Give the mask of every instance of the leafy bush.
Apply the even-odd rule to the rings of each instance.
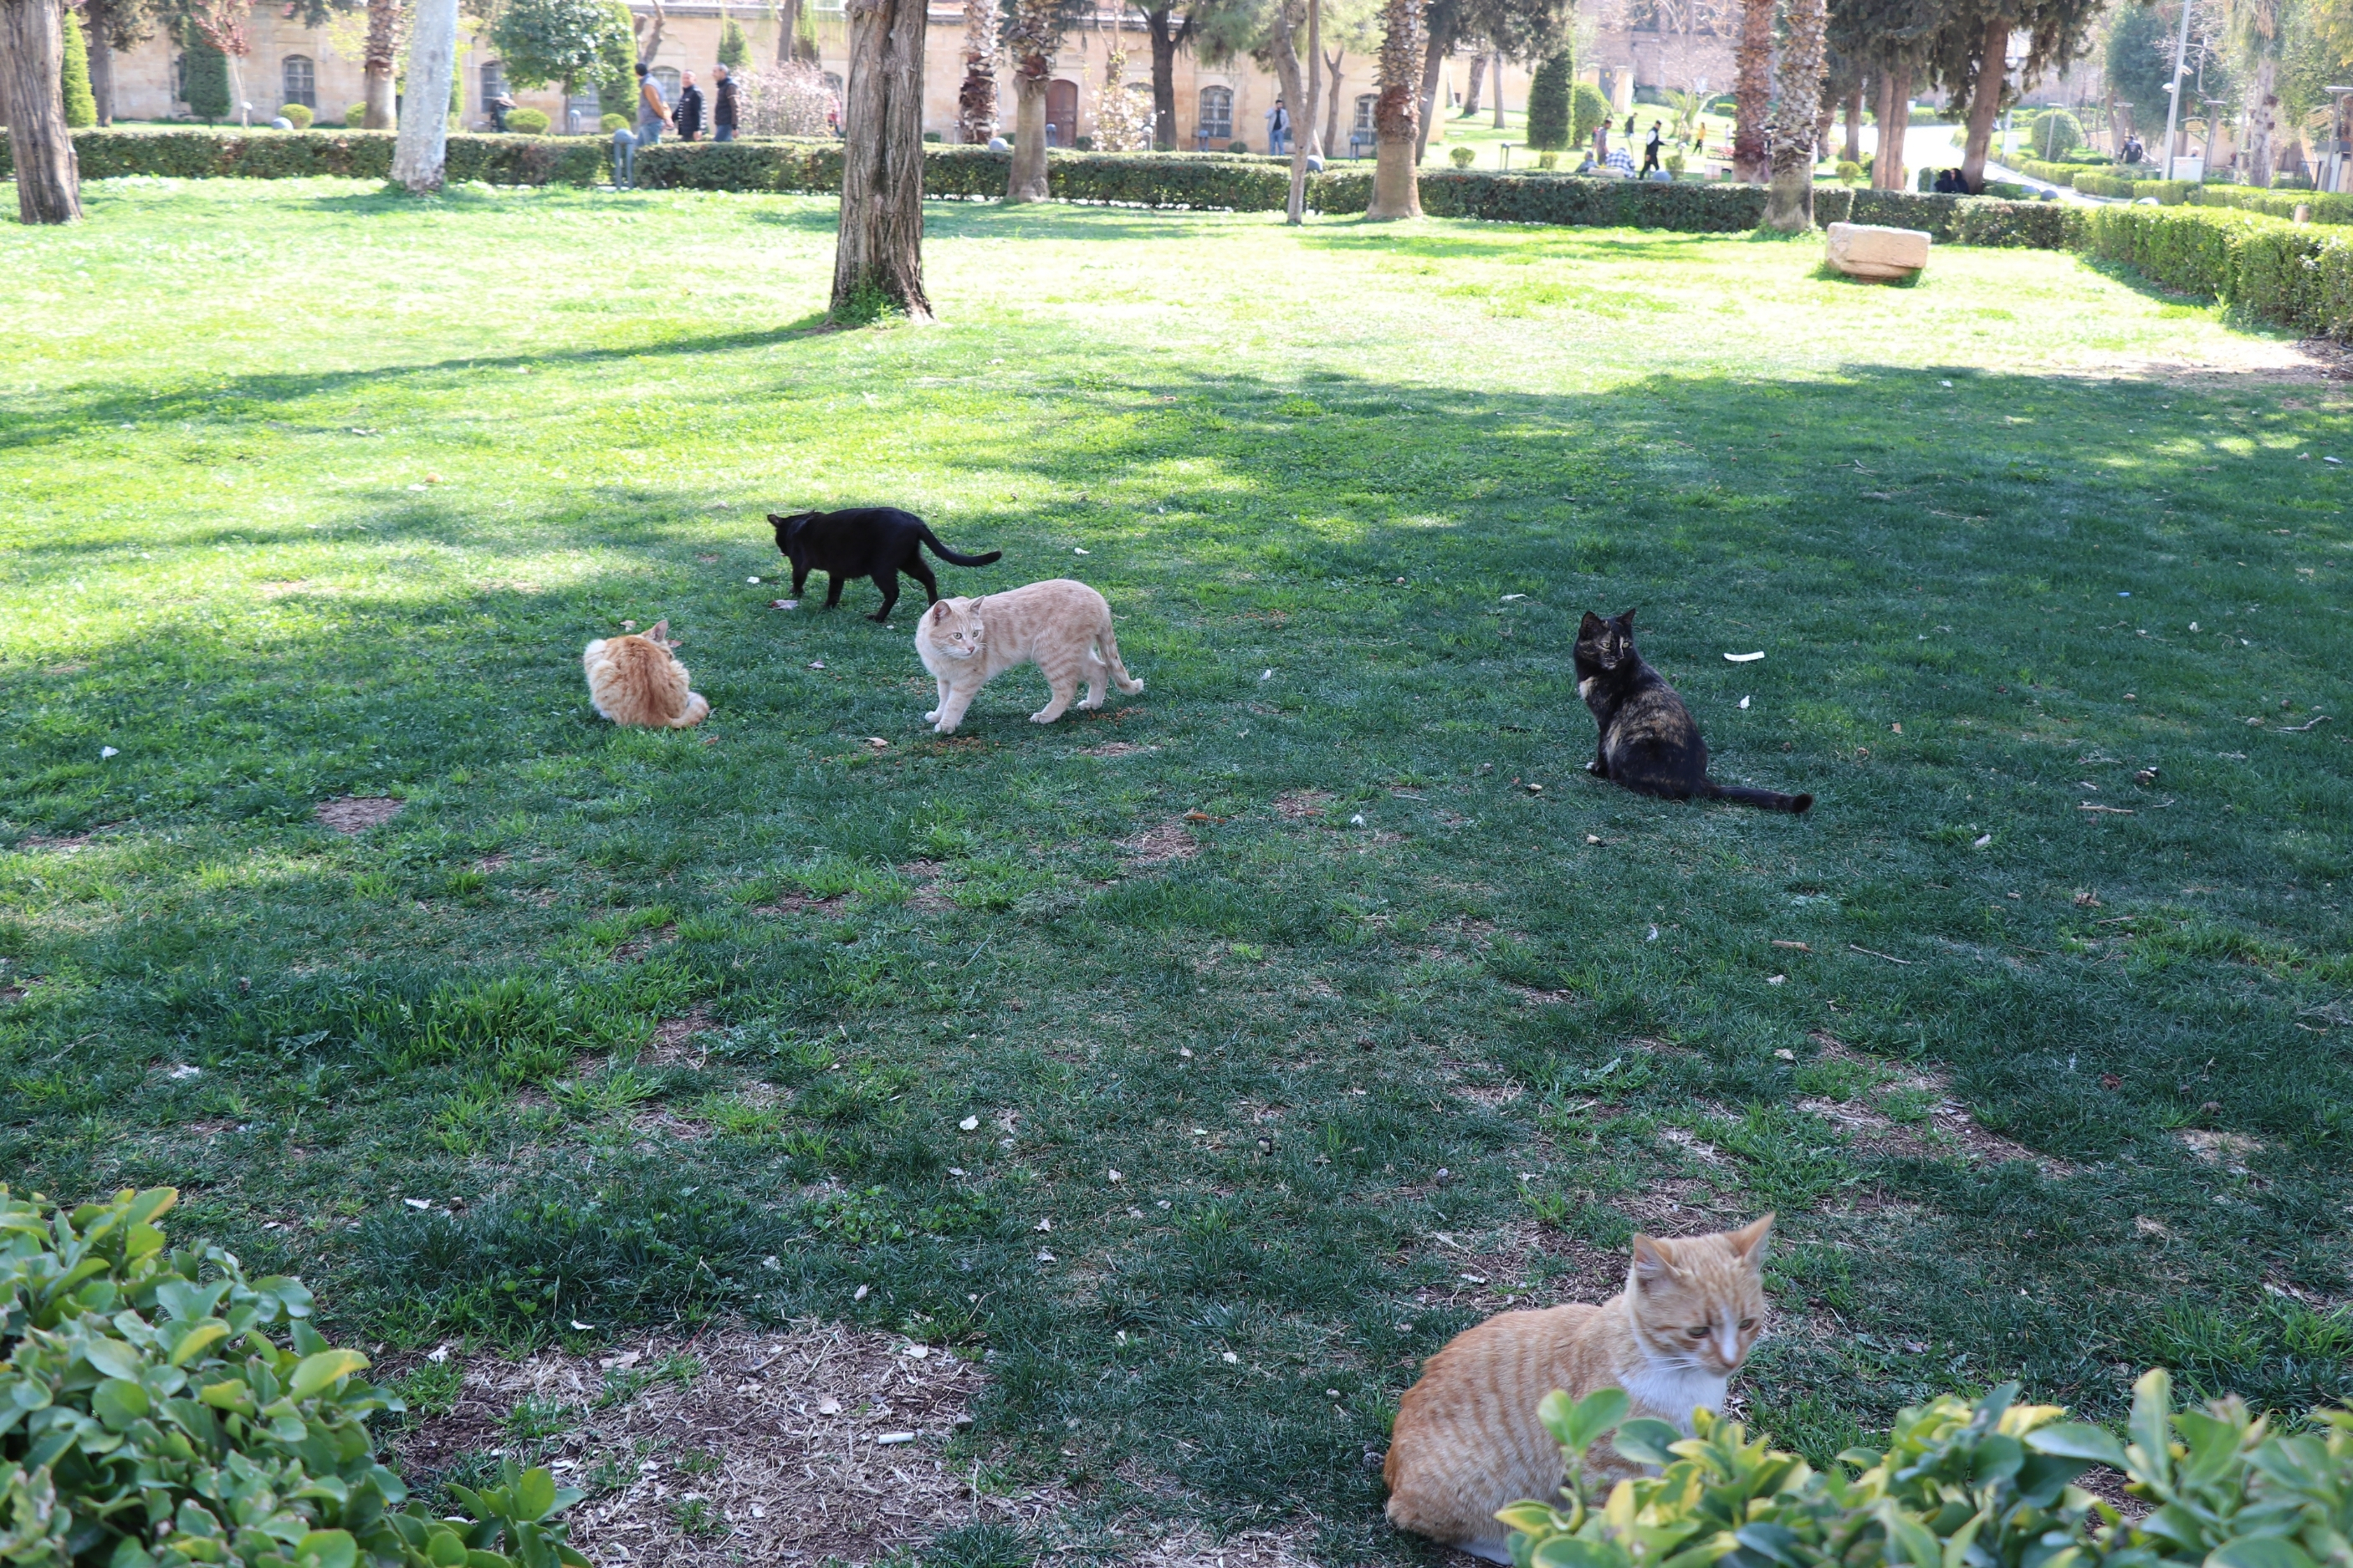
[[[249,134],[239,130],[150,130],[118,127],[76,132],[73,138],[84,178],[153,175],[190,178],[213,177],[294,178],[323,175],[371,179],[388,178],[395,132],[364,132],[300,137]],[[593,140],[554,140],[518,135],[451,135],[447,142],[448,178],[452,184],[477,180],[511,184],[596,184],[602,176],[605,150]]]
[[[549,116],[543,110],[526,108],[519,108],[507,111],[505,120],[507,132],[515,134],[540,135],[547,133],[552,122]]]
[[[1572,1405],[1559,1392],[1547,1396],[1540,1413],[1569,1461],[1559,1505],[1526,1500],[1503,1511],[1516,1568],[1629,1568],[1650,1563],[1733,1568],[2304,1568],[2343,1561],[2353,1512],[2353,1409],[2315,1412],[2307,1432],[2280,1436],[2234,1398],[2210,1402],[2202,1411],[2175,1411],[2169,1375],[2160,1368],[2138,1380],[2126,1443],[2097,1426],[2065,1422],[2063,1408],[2016,1405],[2014,1384],[1999,1387],[1974,1405],[1948,1395],[1898,1414],[1885,1452],[1852,1447],[1839,1456],[1840,1471],[1818,1472],[1799,1457],[1748,1439],[1742,1425],[1698,1412],[1693,1438],[1657,1420],[1626,1420],[1627,1396],[1606,1388]],[[1589,1500],[1580,1475],[1584,1456],[1606,1436],[1621,1458],[1661,1467],[1662,1474],[1618,1483],[1601,1504]],[[2073,1482],[2095,1462],[2125,1471],[2131,1494],[2159,1506],[2133,1524]]]
[[[2353,195],[2305,193],[2275,189],[2267,191],[2247,186],[2202,186],[2192,192],[2189,199],[2193,205],[2215,207],[2232,207],[2284,218],[2292,218],[2297,206],[2309,207],[2311,222],[2333,225],[2353,223]]]
[[[217,1248],[170,1250],[155,1222],[177,1199],[174,1189],[153,1189],[66,1211],[0,1190],[0,1554],[8,1563],[168,1568],[200,1563],[260,1568],[586,1567],[550,1518],[581,1495],[557,1491],[545,1470],[505,1471],[496,1489],[448,1488],[472,1521],[444,1521],[410,1503],[399,1477],[376,1461],[366,1418],[403,1407],[359,1377],[367,1358],[330,1345],[309,1323],[311,1298],[296,1279],[248,1279],[236,1258]]]
[[[633,122],[628,117],[618,113],[607,113],[600,116],[599,125],[600,131],[607,135],[631,126]]]
[[[1578,82],[1572,95],[1571,146],[1583,146],[1589,142],[1594,132],[1609,118],[1610,103],[1594,84]]]
[[[354,103],[348,106],[343,117],[345,127],[352,129],[358,129],[363,127],[366,112],[366,106],[363,103]]]
[[[208,123],[227,119],[231,109],[228,66],[226,56],[192,33],[185,47],[184,99],[194,117]]]
[[[2128,173],[2114,174],[2079,171],[2074,181],[2074,189],[2089,194],[2134,201],[2152,199],[2163,205],[2177,205],[2190,200],[2192,192],[2200,187],[2193,182],[2134,179]]]
[[[2306,174],[2276,173],[2274,176],[2271,187],[2275,190],[2311,191],[2316,188],[2312,176]]]
[[[2073,188],[2088,194],[2116,198],[2129,198],[2132,195],[2133,181],[2129,174],[2114,174],[2103,172],[2077,171],[2073,183]]]
[[[2075,116],[2063,109],[2052,109],[2039,115],[2031,121],[2026,141],[2029,150],[2038,158],[2048,161],[2063,158],[2083,143],[2084,139],[2082,125]]]
[[[86,40],[78,12],[69,6],[63,9],[61,87],[65,122],[69,129],[94,126],[97,122],[97,110],[90,82]]]
[[[1571,94],[1574,82],[1573,58],[1565,52],[1549,55],[1540,61],[1531,79],[1528,90],[1526,132],[1528,146],[1538,151],[1557,151],[1568,145],[1571,134]]]
[[[1835,176],[1841,183],[1850,186],[1859,184],[1865,175],[1861,164],[1853,161],[1841,159],[1835,165]]]
[[[280,112],[298,130],[307,131],[313,124],[315,117],[314,110],[309,106],[297,103],[290,103],[282,106]]]
[[[2353,339],[2353,245],[2323,226],[2298,226],[2269,216],[2193,207],[2108,206],[2080,213],[2080,247],[2104,259],[2128,265],[2168,289],[2218,300],[2253,316],[2309,334]]]
[[[1475,160],[1475,150],[1466,146],[1458,146],[1450,150],[1448,156],[1450,163],[1457,169],[1468,169]]]

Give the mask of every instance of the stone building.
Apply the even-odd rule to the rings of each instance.
[[[337,124],[364,96],[360,58],[364,17],[355,10],[321,28],[305,27],[277,0],[251,8],[248,55],[232,61],[232,100],[248,106],[252,122],[264,124],[289,102],[307,105],[322,123]],[[1272,74],[1245,56],[1214,66],[1188,48],[1178,51],[1175,70],[1176,142],[1181,148],[1223,148],[1235,140],[1264,152],[1268,114],[1280,92]],[[1107,51],[1115,47],[1127,51],[1126,79],[1149,98],[1150,39],[1134,13],[1105,9],[1068,34],[1049,90],[1048,114],[1057,146],[1092,135]],[[745,31],[754,61],[776,58],[778,26],[773,11],[691,0],[663,5],[660,40],[649,63],[673,97],[681,72],[692,71],[707,89],[724,20],[730,14]],[[558,133],[595,132],[602,114],[593,89],[567,102],[558,88],[524,90],[507,84],[486,37],[468,36],[461,42],[462,122],[470,131],[489,127],[483,104],[503,89],[521,106],[543,110]],[[186,119],[180,47],[161,36],[114,59],[115,118],[133,121]],[[925,47],[924,130],[955,140],[963,8],[933,4]],[[1336,155],[1347,156],[1352,131],[1370,138],[1374,58],[1369,54],[1344,61]],[[813,0],[820,64],[838,89],[847,68],[847,29],[841,0]],[[1468,57],[1448,61],[1440,100],[1453,101],[1467,81]],[[1505,71],[1504,92],[1514,110],[1525,105],[1527,69],[1515,64]],[[1009,136],[1014,102],[1009,65],[999,65],[999,110]],[[638,0],[632,10],[650,20],[652,5]],[[1432,141],[1443,142],[1443,114]]]

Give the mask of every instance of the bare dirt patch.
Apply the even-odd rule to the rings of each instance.
[[[470,1363],[454,1408],[423,1420],[395,1445],[400,1459],[416,1472],[444,1469],[462,1456],[516,1449],[511,1418],[520,1406],[570,1415],[571,1428],[550,1441],[547,1459],[560,1481],[591,1491],[571,1515],[575,1543],[598,1564],[643,1568],[728,1562],[871,1561],[983,1518],[1032,1529],[1060,1500],[1048,1493],[980,1497],[946,1462],[944,1448],[985,1381],[976,1367],[946,1351],[812,1321],[770,1335],[732,1331],[687,1341],[650,1341],[603,1359],[545,1353],[519,1363],[485,1357]],[[649,1374],[682,1354],[704,1368],[690,1381]],[[600,1396],[643,1380],[644,1387],[599,1406]]]
[[[715,1022],[706,1008],[697,1006],[679,1016],[661,1020],[656,1026],[648,1047],[647,1057],[653,1062],[666,1064],[691,1060],[699,1068],[708,1052],[692,1049],[691,1044],[694,1037],[714,1028]]]
[[[913,861],[898,868],[899,874],[914,885],[908,901],[913,908],[928,912],[937,912],[954,908],[953,900],[935,886],[945,868],[939,863],[926,859]]]
[[[1176,818],[1145,830],[1135,837],[1119,842],[1131,864],[1141,866],[1159,865],[1195,858],[1200,853],[1200,846]]]
[[[823,899],[795,892],[789,892],[781,895],[771,903],[755,907],[754,913],[776,914],[814,913],[837,918],[848,914],[849,894],[837,894]]]
[[[340,796],[320,802],[314,809],[314,816],[323,826],[344,835],[354,835],[366,831],[389,820],[403,809],[404,801],[389,797]]]
[[[50,837],[29,834],[16,846],[20,852],[45,852],[69,858],[81,852],[90,845],[93,835],[87,833]]]
[[[1300,820],[1322,816],[1330,806],[1335,797],[1330,793],[1319,790],[1293,791],[1277,796],[1273,804],[1278,816],[1289,820]]]
[[[2179,1136],[2182,1143],[2203,1163],[2224,1166],[2232,1174],[2245,1174],[2244,1159],[2263,1147],[2259,1142],[2244,1134],[2193,1129],[2180,1131]]]
[[[629,938],[615,947],[613,957],[617,963],[634,963],[643,959],[654,947],[675,941],[676,926],[673,922]]]

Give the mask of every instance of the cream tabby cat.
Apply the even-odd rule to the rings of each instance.
[[[1565,1479],[1561,1449],[1538,1421],[1537,1407],[1548,1391],[1565,1388],[1573,1399],[1613,1384],[1630,1394],[1632,1415],[1664,1419],[1689,1434],[1694,1406],[1722,1412],[1727,1382],[1757,1341],[1765,1313],[1761,1268],[1771,1214],[1737,1231],[1671,1240],[1635,1236],[1626,1289],[1607,1302],[1503,1313],[1459,1335],[1432,1358],[1400,1403],[1384,1472],[1391,1495],[1386,1510],[1393,1524],[1498,1563],[1510,1561],[1497,1511],[1521,1499],[1550,1500]],[[1593,1473],[1604,1479],[1640,1473],[1603,1445],[1593,1450]]]
[[[1046,707],[1029,716],[1034,723],[1052,723],[1068,709],[1082,680],[1090,689],[1082,709],[1100,709],[1109,684],[1132,696],[1145,689],[1123,666],[1107,603],[1096,590],[1075,581],[1058,578],[978,598],[959,597],[939,600],[921,619],[914,638],[919,656],[938,684],[938,706],[923,716],[940,734],[953,733],[980,688],[1000,672],[1025,663],[1038,664],[1052,692]]]
[[[665,618],[646,633],[590,641],[582,658],[593,705],[598,714],[621,725],[684,728],[698,724],[712,710],[706,698],[689,689],[689,672],[672,655]]]

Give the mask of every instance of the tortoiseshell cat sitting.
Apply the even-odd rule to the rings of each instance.
[[[1606,620],[1588,611],[1582,618],[1573,655],[1578,690],[1598,721],[1599,733],[1597,753],[1588,771],[1640,794],[1672,799],[1717,799],[1795,814],[1809,810],[1814,796],[1717,784],[1708,777],[1709,752],[1696,724],[1678,693],[1639,654],[1633,641],[1634,610]]]

